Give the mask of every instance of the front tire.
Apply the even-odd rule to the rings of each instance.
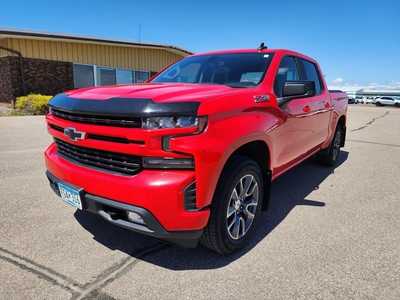
[[[206,247],[222,255],[226,255],[231,253],[246,246],[254,231],[255,225],[259,217],[261,211],[264,189],[261,170],[259,165],[255,161],[243,156],[234,156],[222,173],[212,202],[210,220],[202,236],[201,243]]]

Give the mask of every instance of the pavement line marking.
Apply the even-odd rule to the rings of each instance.
[[[358,128],[351,130],[351,132],[359,131],[360,130],[364,129],[373,124],[376,120],[386,117],[390,112],[391,111],[385,111],[385,113],[377,117],[375,117],[373,118],[364,125]]]
[[[170,246],[167,244],[159,243],[143,250],[139,250],[138,253],[132,254],[124,259],[117,265],[112,267],[111,271],[103,273],[94,281],[86,286],[84,290],[78,295],[72,297],[71,299],[75,300],[79,300],[83,299],[94,292],[99,290],[103,288],[107,285],[119,278],[125,274],[143,258],[149,254],[153,254],[159,252]]]
[[[74,295],[81,293],[82,289],[78,283],[55,271],[36,263],[31,260],[16,254],[10,251],[0,247],[0,259],[7,262],[12,264],[24,270],[34,274],[41,278],[70,292]]]
[[[400,149],[400,145],[396,144],[392,144],[384,143],[369,141],[353,139],[348,139],[345,141],[360,143],[372,144],[384,146],[393,147],[399,147]]]

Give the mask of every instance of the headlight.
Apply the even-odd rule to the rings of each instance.
[[[185,116],[180,116],[176,117],[172,116],[165,117],[152,117],[144,118],[142,123],[142,127],[146,129],[156,129],[177,128],[198,128],[205,125],[206,121],[205,117]]]

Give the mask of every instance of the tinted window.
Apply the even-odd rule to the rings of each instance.
[[[117,84],[132,84],[133,82],[133,73],[131,70],[117,69],[116,72],[116,80]]]
[[[152,82],[178,82],[204,84],[221,84],[236,87],[249,87],[258,85],[261,81],[268,66],[271,60],[272,54],[262,53],[234,53],[230,54],[223,54],[203,55],[187,57],[173,65],[156,77]]]
[[[305,60],[300,59],[303,65],[304,75],[305,76],[304,80],[313,81],[315,82],[315,86],[316,92],[317,95],[321,93],[322,89],[322,85],[319,76],[319,74],[315,65],[315,64],[312,63]]]
[[[94,78],[94,67],[91,65],[84,65],[74,64],[73,67],[74,87],[77,88],[93,86],[95,85]]]
[[[135,82],[138,83],[142,83],[146,81],[149,77],[149,72],[143,71],[135,71]]]
[[[279,67],[278,72],[275,79],[274,89],[277,96],[278,97],[282,97],[283,93],[283,88],[286,81],[295,81],[299,80],[299,74],[297,69],[296,60],[292,57],[287,56],[282,59],[282,60]]]
[[[97,85],[101,86],[108,85],[114,85],[116,82],[116,73],[115,69],[102,67],[97,67]]]

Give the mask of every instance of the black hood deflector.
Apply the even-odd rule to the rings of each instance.
[[[104,100],[97,100],[74,98],[63,93],[57,95],[50,100],[49,105],[50,107],[67,112],[82,114],[121,117],[139,117],[154,116],[197,115],[198,108],[200,103],[198,102],[181,102],[161,103],[155,102],[150,99],[124,98],[112,98]]]

